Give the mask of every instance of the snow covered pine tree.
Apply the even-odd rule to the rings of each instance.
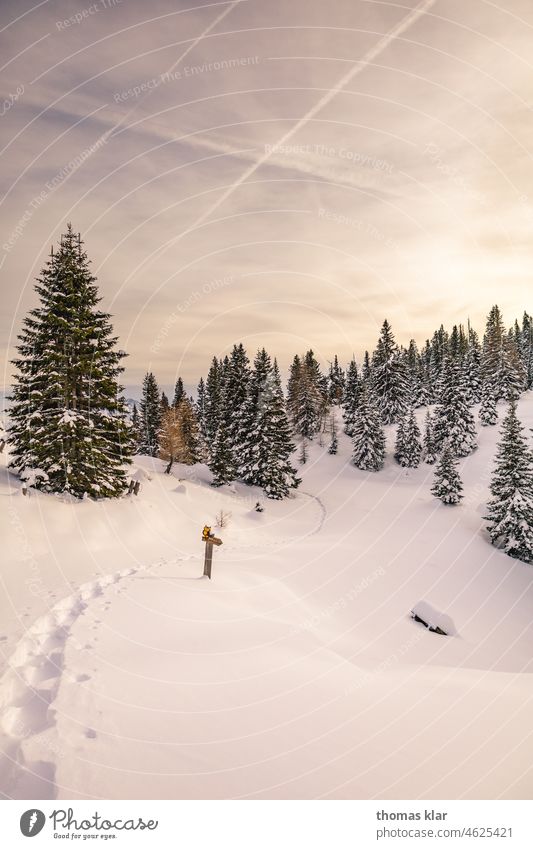
[[[359,403],[359,399],[362,385],[362,381],[359,377],[355,359],[352,359],[348,367],[343,402],[343,416],[345,433],[351,437],[353,436],[354,421]]]
[[[444,504],[451,505],[457,504],[462,498],[462,484],[460,476],[457,470],[457,463],[452,449],[450,445],[446,443],[443,448],[441,456],[436,468],[433,487],[431,491],[433,495],[441,500]]]
[[[441,377],[441,389],[440,400],[435,410],[435,426],[434,433],[436,445],[439,449],[446,441],[455,457],[465,457],[477,448],[475,421],[466,401],[461,379],[462,371],[459,363],[447,356],[445,360]]]
[[[257,353],[249,383],[247,397],[243,414],[243,427],[241,439],[242,461],[242,477],[249,484],[261,486],[270,499],[280,499],[287,496],[291,488],[296,488],[300,482],[289,460],[294,447],[291,438],[291,431],[286,410],[277,363],[272,364],[271,359],[263,348]]]
[[[29,312],[19,339],[18,356],[13,362],[17,369],[11,400],[10,421],[11,467],[17,470],[21,478],[43,491],[98,498],[119,496],[127,486],[125,464],[129,463],[133,449],[133,437],[126,407],[118,377],[123,370],[120,364],[125,354],[117,350],[109,315],[98,310],[99,296],[81,240],[69,224],[57,251],[51,255],[35,285],[41,304]]]
[[[352,459],[355,466],[363,471],[378,471],[383,467],[385,456],[385,437],[379,414],[368,394],[367,387],[363,386],[360,396],[358,409],[355,418],[353,432],[353,450]]]
[[[155,376],[151,372],[146,374],[143,383],[141,400],[140,405],[140,412],[141,432],[142,436],[139,451],[140,454],[156,457],[159,452],[159,435],[161,426],[162,408],[160,391]]]
[[[395,458],[402,467],[417,468],[419,464],[422,452],[421,434],[416,419],[413,408],[411,408],[408,415],[401,418],[398,425]]]
[[[371,371],[371,387],[377,409],[384,424],[391,424],[397,422],[407,409],[410,389],[408,372],[404,361],[400,353],[389,323],[386,319],[383,324],[377,346],[372,358]]]
[[[512,400],[507,414],[502,423],[501,438],[498,447],[495,466],[490,487],[493,498],[488,502],[488,528],[493,544],[504,549],[507,554],[528,563],[533,563],[533,458],[526,440],[522,434],[523,428],[517,416],[516,402]]]

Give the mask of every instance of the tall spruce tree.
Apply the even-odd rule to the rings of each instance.
[[[361,373],[361,377],[363,382],[370,384],[371,372],[371,367],[370,356],[368,350],[366,350],[364,355],[362,368]]]
[[[461,379],[462,372],[460,364],[447,357],[442,372],[440,401],[435,410],[435,428],[434,432],[436,445],[440,449],[446,442],[455,457],[465,457],[477,448],[475,421],[465,399]]]
[[[158,456],[159,450],[159,434],[161,426],[161,420],[162,412],[160,391],[155,376],[150,372],[145,375],[143,382],[140,406],[141,434],[141,443],[139,449],[139,453],[154,457]]]
[[[10,466],[35,487],[45,491],[97,498],[119,496],[126,487],[125,464],[129,463],[134,444],[128,413],[118,380],[122,370],[121,361],[125,354],[117,349],[109,315],[98,309],[100,298],[82,241],[69,224],[58,249],[49,259],[37,280],[36,289],[40,302],[26,317],[17,348],[18,356],[13,362],[17,369],[11,399],[9,439],[11,447]]]
[[[436,393],[433,381],[432,362],[431,343],[427,339],[421,355],[422,378],[424,398],[427,405],[432,404],[436,402]]]
[[[354,424],[352,461],[357,468],[367,471],[378,471],[383,467],[385,456],[385,437],[380,416],[365,386],[361,393],[360,400]]]
[[[335,355],[333,361],[330,365],[328,377],[328,399],[330,404],[340,405],[343,400],[345,390],[346,378],[344,371],[339,364],[337,355]]]
[[[429,402],[426,384],[424,376],[423,360],[418,350],[415,340],[411,339],[408,349],[405,356],[405,361],[408,373],[409,393],[411,404],[415,407],[425,406]]]
[[[431,490],[432,494],[441,500],[444,504],[451,505],[458,504],[463,497],[462,492],[463,488],[462,483],[457,467],[457,462],[455,458],[453,450],[449,444],[445,444],[436,468],[433,486]]]
[[[242,431],[243,419],[245,409],[250,377],[250,367],[248,358],[242,343],[234,345],[230,357],[224,384],[221,416],[224,420],[227,433],[234,459],[233,464],[236,470],[237,476],[239,476],[241,467],[240,458],[240,446],[244,436]]]
[[[309,350],[303,358],[295,357],[292,364],[289,380],[288,391],[289,398],[288,403],[295,432],[300,435],[310,440],[319,432],[327,406],[327,389],[325,390],[319,366],[312,350]]]
[[[131,423],[132,429],[132,434],[134,449],[134,453],[137,453],[141,444],[142,438],[141,424],[140,417],[138,411],[137,406],[134,402],[133,406]]]
[[[394,424],[406,411],[409,399],[409,380],[404,358],[401,356],[389,323],[386,319],[383,324],[377,346],[372,359],[371,380],[371,387],[376,406],[384,424]]]
[[[533,318],[526,312],[524,312],[522,324],[520,350],[525,379],[525,388],[529,390],[533,388]]]
[[[206,426],[205,422],[206,412],[206,390],[204,378],[201,377],[198,384],[197,391],[197,395],[195,405],[195,410],[199,427],[200,435],[202,440],[205,440],[206,436]]]
[[[223,387],[223,370],[222,365],[216,357],[213,358],[208,374],[205,386],[204,421],[205,437],[207,442],[208,452],[212,452],[220,421],[221,411],[221,403]]]
[[[501,548],[512,557],[522,560],[527,563],[533,563],[533,460],[531,452],[523,433],[523,428],[517,416],[516,402],[512,401],[502,424],[500,441],[498,445],[495,465],[490,486],[492,497],[488,504],[487,520],[489,533],[493,544]]]
[[[185,392],[182,378],[178,376],[175,386],[174,395],[172,405],[173,407],[177,408],[185,396]]]
[[[352,359],[348,367],[347,372],[346,381],[343,404],[343,409],[344,429],[347,435],[353,436],[353,431],[357,409],[358,408],[362,384],[358,374],[358,371],[355,359]]]
[[[482,361],[481,366],[483,382],[491,387],[496,403],[501,399],[510,400],[517,397],[524,387],[526,380],[525,371],[513,338],[506,331],[501,312],[496,304],[491,310],[488,317],[483,344]]]
[[[438,401],[440,397],[441,383],[445,360],[449,350],[449,336],[442,324],[439,329],[434,333],[430,343],[430,360],[429,364],[430,378],[433,389],[433,402]]]
[[[468,332],[468,345],[462,363],[462,383],[464,390],[466,403],[470,406],[480,402],[482,391],[481,364],[481,348],[477,334],[469,325]]]
[[[249,383],[247,397],[243,417],[243,438],[241,444],[241,476],[248,483],[262,487],[267,497],[277,499],[285,497],[291,488],[298,486],[299,481],[289,459],[294,447],[291,441],[290,430],[277,364],[272,362],[266,351],[262,349],[256,355]]]
[[[169,400],[165,392],[163,390],[161,393],[161,398],[160,402],[161,408],[161,415],[162,415],[167,411],[169,410],[170,406]]]
[[[268,498],[279,500],[289,495],[290,490],[298,487],[300,481],[290,461],[290,457],[295,448],[291,440],[291,430],[286,410],[277,362],[274,360],[272,370],[268,377],[259,411],[255,432],[260,448],[257,472],[259,483]]]
[[[260,447],[255,436],[257,426],[257,422],[261,415],[264,400],[263,393],[268,392],[269,382],[269,377],[272,367],[271,359],[264,348],[256,353],[250,376],[242,419],[242,426],[240,444],[240,475],[245,482],[251,485],[260,485],[258,470]]]

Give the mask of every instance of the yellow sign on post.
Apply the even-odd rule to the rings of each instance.
[[[202,532],[202,539],[206,544],[205,548],[204,575],[211,579],[212,560],[213,552],[213,545],[219,546],[222,545],[222,540],[216,537],[211,531],[211,527],[206,525],[205,525]]]

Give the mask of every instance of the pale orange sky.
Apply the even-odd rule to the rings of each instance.
[[[508,322],[531,310],[533,195],[531,99],[533,6],[525,0],[511,0],[503,6],[485,0],[388,3],[375,0],[195,2],[57,2],[4,2],[0,10],[3,68],[1,224],[2,319],[0,341],[8,383],[14,338],[26,310],[34,304],[33,280],[68,219],[83,235],[103,294],[103,306],[114,314],[116,331],[129,355],[125,383],[133,386],[151,368],[163,384],[171,384],[178,372],[191,384],[206,372],[210,358],[242,339],[251,354],[263,344],[286,366],[294,353],[312,346],[325,364],[336,352],[343,362],[373,346],[385,315],[400,342],[423,341],[442,320],[446,326],[469,318],[480,332],[490,306],[498,301]]]

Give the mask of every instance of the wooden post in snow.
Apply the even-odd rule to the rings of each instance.
[[[211,575],[213,551],[213,545],[219,546],[223,544],[221,539],[217,538],[211,531],[211,527],[206,525],[203,529],[202,535],[202,539],[205,543],[205,547],[204,570],[203,575],[211,579]]]

